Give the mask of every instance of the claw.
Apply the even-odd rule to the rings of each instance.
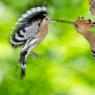
[[[31,52],[31,56],[38,58],[41,58],[41,56],[40,56],[36,53],[35,52]]]

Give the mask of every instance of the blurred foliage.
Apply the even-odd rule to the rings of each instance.
[[[92,28],[88,30],[91,32],[95,32],[95,28]]]
[[[81,35],[77,33],[73,26],[66,24],[55,23],[51,23],[49,27],[49,31],[48,35],[42,43],[38,46],[36,48],[34,51],[40,54],[41,58],[39,59],[29,56],[27,62],[27,72],[26,77],[22,80],[19,79],[19,71],[16,67],[19,60],[19,55],[21,48],[15,49],[13,49],[9,43],[9,38],[11,33],[11,29],[16,21],[21,15],[23,13],[28,9],[32,7],[35,4],[35,5],[39,4],[44,3],[48,5],[48,9],[49,15],[52,18],[57,19],[74,20],[79,16],[83,16],[88,19],[89,18],[93,20],[94,20],[94,17],[90,15],[88,0],[46,0],[48,1],[42,0],[34,0],[36,1],[30,0],[0,0],[0,95],[95,95],[95,61],[91,53],[89,44],[88,43]]]

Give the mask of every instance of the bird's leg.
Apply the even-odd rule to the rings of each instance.
[[[24,77],[25,76],[26,68],[26,60],[28,56],[31,51],[32,50],[33,50],[38,43],[39,42],[36,38],[34,39],[33,39],[27,42],[22,51],[20,55],[20,59],[21,67],[21,77]]]
[[[38,58],[41,58],[41,56],[36,53],[32,51],[31,54],[31,56]]]

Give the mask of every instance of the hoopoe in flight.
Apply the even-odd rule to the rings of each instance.
[[[21,74],[22,78],[25,74],[26,66],[26,61],[28,56],[32,51],[46,36],[48,32],[48,25],[51,21],[49,17],[47,15],[46,7],[44,6],[39,6],[41,7],[36,7],[32,8],[29,10],[19,18],[15,25],[14,29],[12,30],[14,31],[12,35],[11,36],[10,41],[13,47],[17,48],[18,47],[24,45],[24,46],[20,54],[20,58]]]

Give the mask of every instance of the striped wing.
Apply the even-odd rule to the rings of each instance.
[[[21,18],[19,18],[15,25],[14,29],[12,30],[14,31],[11,37],[10,41],[13,46],[16,47],[25,43],[25,40],[26,42],[28,38],[31,37],[31,38],[35,37],[36,33],[37,34],[39,26],[37,26],[41,23],[42,19],[46,16],[46,10],[45,6],[41,6],[43,7],[38,7],[32,8],[26,12],[26,13],[21,16]]]
[[[89,0],[90,7],[91,13],[94,17],[95,15],[95,0]]]

